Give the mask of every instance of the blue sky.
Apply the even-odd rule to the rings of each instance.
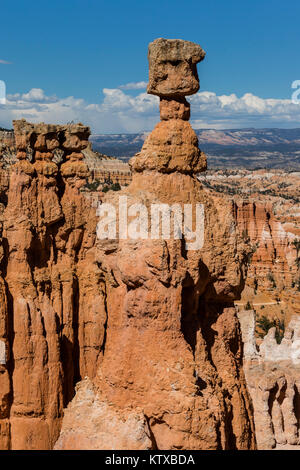
[[[0,104],[0,125],[7,125],[10,119],[23,116],[33,120],[44,118],[61,121],[74,113],[74,119],[86,119],[95,132],[131,132],[150,129],[157,118],[155,99],[146,100],[144,89],[128,90],[119,87],[130,82],[146,82],[148,73],[147,44],[157,37],[180,38],[198,42],[207,52],[206,60],[199,65],[201,92],[209,93],[191,101],[194,106],[194,125],[201,127],[276,127],[297,127],[300,105],[286,103],[291,97],[291,82],[300,79],[299,47],[300,41],[300,2],[293,0],[243,0],[206,0],[158,0],[147,1],[57,0],[16,0],[1,5],[1,26],[0,79],[6,82],[8,98],[6,107]],[[218,98],[235,94],[236,99]],[[268,99],[279,100],[272,104]],[[255,102],[253,96],[263,101]],[[116,90],[108,93],[104,90]]]

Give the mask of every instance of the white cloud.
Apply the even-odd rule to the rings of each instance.
[[[11,64],[11,62],[5,60],[1,60],[0,58],[0,64]]]
[[[132,82],[122,85],[121,84],[118,88],[122,89],[123,90],[131,90],[146,89],[147,85],[147,82],[145,81],[142,81],[138,82]]]
[[[0,105],[0,126],[11,127],[11,121],[23,117],[30,121],[35,122],[65,123],[71,121],[80,121],[90,125],[93,132],[98,133],[112,133],[139,132],[152,129],[159,119],[159,100],[156,96],[150,95],[143,91],[135,97],[119,88],[103,90],[104,97],[101,103],[90,104],[80,98],[71,97],[59,98],[55,96],[47,96],[43,90],[35,88],[26,93],[22,94],[7,95],[6,105]],[[234,94],[217,96],[214,92],[203,91],[189,98],[191,105],[191,123],[194,128],[214,128],[218,129],[227,128],[258,127],[299,127],[300,117],[300,106],[287,99],[263,99],[247,92],[242,98]]]
[[[299,127],[300,111],[300,106],[287,99],[263,99],[248,92],[240,98],[234,94],[217,96],[214,92],[200,92],[190,98],[192,114],[192,122],[195,127],[200,128],[214,127],[219,129],[224,128],[259,127]]]
[[[9,95],[9,97],[12,101],[19,102],[40,103],[56,102],[59,99],[55,96],[51,96],[51,97],[46,96],[43,90],[38,88],[32,88],[28,93],[20,94]]]

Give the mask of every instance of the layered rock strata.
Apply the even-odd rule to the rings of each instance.
[[[147,138],[141,151],[129,162],[134,176],[129,187],[116,194],[108,193],[103,202],[114,208],[119,208],[120,197],[125,198],[131,218],[141,211],[139,222],[145,228],[151,221],[147,218],[154,204],[164,204],[167,208],[174,204],[181,208],[188,204],[195,210],[198,203],[204,207],[204,245],[196,250],[188,249],[191,238],[187,231],[181,240],[173,234],[170,238],[143,236],[143,239],[124,234],[124,228],[111,239],[105,240],[98,225],[97,260],[105,277],[107,320],[101,358],[95,378],[82,380],[77,386],[77,393],[65,411],[61,434],[55,447],[61,449],[254,449],[255,441],[251,408],[242,367],[242,346],[238,321],[233,302],[239,296],[244,284],[247,253],[247,248],[238,234],[234,204],[209,195],[196,178],[196,174],[206,168],[206,157],[199,149],[196,135],[188,123],[189,109],[185,96],[196,92],[199,87],[196,65],[205,55],[199,46],[185,41],[160,39],[149,45],[149,92],[160,96],[161,121]],[[118,211],[117,222],[124,216]]]

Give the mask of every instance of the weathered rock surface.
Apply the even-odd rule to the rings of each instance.
[[[91,142],[87,142],[88,135],[86,126],[81,126],[81,133],[85,133],[81,151],[89,170],[89,175],[88,179],[90,183],[97,181],[104,183],[108,181],[122,185],[128,185],[131,181],[131,173],[128,163],[113,157],[98,153],[93,151]],[[8,188],[10,170],[12,165],[16,163],[16,149],[15,136],[13,131],[0,131],[0,198],[2,191],[7,192]],[[55,140],[52,142],[54,154],[54,162],[61,162],[62,154],[67,154],[67,148],[62,149],[62,142],[59,143],[59,147],[55,147]],[[46,129],[56,129],[56,132],[60,127],[62,134],[57,134],[57,138],[65,132],[67,127],[72,134],[72,126],[75,131],[79,129],[78,125],[60,126],[47,125],[43,124],[44,129],[42,132],[47,132]],[[38,129],[38,125],[34,125],[21,120],[20,123],[15,125],[23,127],[22,134],[26,129],[30,136],[33,128]],[[32,150],[28,144],[26,144],[27,148],[26,156],[32,157]],[[39,140],[46,138],[41,134]],[[51,145],[48,141],[48,146]]]
[[[206,156],[198,147],[198,139],[188,121],[190,116],[190,106],[184,97],[197,92],[199,88],[199,83],[196,64],[204,58],[205,54],[199,45],[187,41],[177,40],[168,40],[160,38],[150,43],[148,55],[149,61],[149,78],[148,93],[160,96],[160,112],[161,120],[145,141],[140,153],[130,160],[131,171],[140,172],[147,170],[153,170],[157,172],[167,173],[178,172],[193,175],[206,170]]]
[[[78,384],[77,393],[65,412],[61,433],[55,449],[124,448],[173,449],[255,449],[255,442],[251,408],[242,367],[242,352],[239,325],[233,302],[239,296],[244,284],[247,248],[238,234],[234,204],[209,196],[194,175],[205,167],[204,156],[199,151],[196,137],[186,121],[182,96],[197,91],[196,63],[203,57],[200,46],[158,39],[154,50],[151,44],[149,52],[151,75],[156,59],[174,61],[168,69],[167,91],[164,77],[157,76],[149,86],[164,100],[170,89],[174,103],[161,106],[162,120],[146,141],[142,151],[131,162],[133,180],[130,186],[117,194],[108,193],[103,202],[118,206],[120,196],[127,197],[128,207],[140,202],[149,209],[152,203],[205,205],[204,244],[200,250],[186,250],[187,235],[184,239],[144,239],[116,238],[112,240],[97,240],[97,259],[105,279],[105,299],[107,311],[107,320],[103,353],[94,379]],[[187,74],[186,84],[182,77]]]
[[[244,366],[247,383],[251,396],[254,410],[255,428],[258,449],[271,449],[278,445],[296,445],[300,443],[300,360],[300,319],[295,316],[290,323],[280,344],[277,344],[275,337],[275,328],[270,329],[260,346],[256,347],[255,336],[255,311],[248,310],[239,312],[244,346]]]
[[[116,412],[113,406],[108,403],[101,401],[93,384],[90,379],[86,378],[76,386],[76,394],[74,399],[65,411],[63,427],[61,432],[61,436],[56,446],[56,450],[60,450],[65,448],[72,449],[76,449],[80,448],[92,450],[144,450],[151,449],[152,445],[150,428],[144,415],[141,410],[129,408],[123,411]]]
[[[204,59],[205,53],[199,45],[191,42],[177,39],[172,40],[160,38],[149,44],[148,54],[149,66],[149,82],[147,92],[164,98],[168,97],[192,95],[199,90],[199,83],[197,69],[197,63]]]
[[[63,409],[73,396],[75,383],[86,375],[94,376],[103,338],[106,318],[101,291],[101,276],[90,252],[95,236],[93,213],[78,189],[86,182],[87,168],[82,161],[81,150],[86,146],[89,130],[83,125],[59,126],[41,124],[35,125],[23,121],[14,122],[18,162],[12,167],[8,195],[3,215],[2,252],[0,286],[0,340],[5,343],[5,354],[0,365],[1,392],[0,447],[4,449],[51,449],[59,436]],[[53,150],[61,151],[62,163],[58,165],[53,160]]]
[[[235,303],[242,309],[248,301],[256,312],[259,320],[264,316],[270,320],[283,324],[287,327],[292,317],[300,314],[300,265],[299,261],[300,237],[300,230],[299,226],[300,210],[299,173],[282,170],[261,170],[251,171],[238,169],[227,171],[209,171],[205,174],[199,175],[199,179],[211,194],[221,193],[223,198],[234,199],[236,206],[238,224],[241,236],[251,245],[250,263],[247,272],[246,286],[242,293],[241,299]]]
[[[140,153],[131,159],[129,163],[132,170],[136,172],[141,172],[145,170],[154,170],[163,173],[169,173],[177,171],[188,174],[196,174],[206,169],[206,156],[198,147],[198,138],[188,122],[177,119],[164,120],[157,124],[155,128],[147,138]]]
[[[205,56],[200,46],[182,41],[157,40],[150,48],[150,92],[161,96],[161,121],[147,139],[141,152],[130,162],[134,173],[131,185],[118,193],[109,192],[103,201],[118,207],[120,196],[127,197],[128,206],[143,203],[148,210],[152,204],[204,206],[204,246],[188,250],[193,241],[187,231],[182,238],[135,239],[122,237],[106,240],[96,237],[97,219],[95,211],[80,190],[89,175],[83,155],[88,144],[89,129],[81,124],[62,126],[43,124],[34,125],[23,120],[14,122],[17,162],[11,169],[8,193],[1,191],[0,284],[0,449],[166,449],[254,449],[255,445],[252,411],[242,366],[242,346],[239,325],[233,301],[240,296],[245,280],[248,249],[238,231],[235,204],[204,190],[195,175],[206,168],[206,156],[199,150],[197,138],[189,123],[189,105],[184,96],[194,93],[199,88],[196,64]]]
[[[259,284],[260,288],[266,290],[274,288],[275,282],[276,290],[279,294],[286,287],[290,287],[293,281],[297,279],[296,248],[293,242],[298,238],[293,233],[285,229],[274,213],[274,205],[270,202],[261,202],[253,200],[237,201],[237,210],[238,222],[241,232],[248,236],[250,243],[256,247],[251,259],[251,263],[248,274],[248,283],[252,285]]]
[[[15,142],[14,133],[11,131],[0,131],[0,155],[1,163],[4,164],[8,164],[13,158],[13,156],[15,152]]]

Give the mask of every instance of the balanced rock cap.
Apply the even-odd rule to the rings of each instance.
[[[159,38],[149,44],[148,54],[149,66],[149,82],[147,92],[162,97],[175,97],[192,95],[199,90],[199,82],[196,64],[204,59],[205,53],[199,45],[192,42],[178,39],[167,39]]]

